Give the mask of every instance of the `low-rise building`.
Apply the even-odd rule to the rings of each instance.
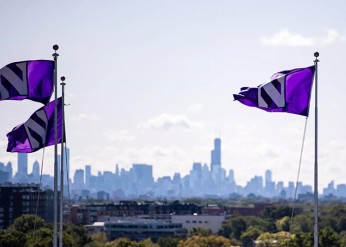
[[[181,225],[189,231],[193,229],[192,228],[196,227],[200,227],[210,229],[213,233],[217,233],[219,229],[221,229],[223,223],[226,219],[226,215],[172,215],[171,220],[172,223],[183,224]]]

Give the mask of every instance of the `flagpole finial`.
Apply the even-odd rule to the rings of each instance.
[[[57,51],[59,48],[60,47],[56,44],[54,45],[53,46],[53,50]]]
[[[61,79],[62,83],[61,81],[60,85],[66,85],[65,81],[64,83],[65,79],[65,76],[62,76]]]
[[[315,52],[314,55],[316,58],[319,57],[319,52]]]

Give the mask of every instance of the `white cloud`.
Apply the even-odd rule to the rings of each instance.
[[[94,122],[100,119],[100,118],[97,114],[93,113],[80,113],[78,116],[74,117],[75,122],[76,121],[87,122]]]
[[[156,117],[151,118],[146,121],[141,123],[138,125],[138,129],[142,130],[151,129],[158,129],[169,130],[179,128],[185,129],[189,129],[195,127],[200,128],[204,126],[204,124],[202,123],[194,122],[190,120],[185,116],[184,115],[180,115],[168,114],[164,113]]]
[[[285,29],[278,32],[269,37],[265,36],[260,38],[260,42],[262,45],[275,46],[311,46],[315,43],[313,38],[305,37],[302,35],[298,33],[292,33]]]
[[[111,130],[106,133],[105,134],[108,139],[112,141],[125,141],[130,142],[134,140],[135,138],[135,136],[133,134],[126,130],[116,131]]]
[[[324,44],[328,45],[337,42],[345,42],[346,40],[346,35],[341,35],[343,34],[338,33],[338,31],[334,29],[330,29],[328,30],[327,31],[327,36],[322,40]]]
[[[203,109],[203,105],[201,104],[192,104],[194,105],[191,105],[185,110],[189,113],[196,114],[200,113]]]
[[[330,45],[339,42],[346,42],[346,35],[340,33],[334,29],[326,29],[326,34],[322,36],[311,36],[309,37],[299,33],[293,33],[286,29],[284,29],[268,37],[268,36],[261,37],[259,40],[262,45],[271,46],[309,46],[320,45],[318,46]]]

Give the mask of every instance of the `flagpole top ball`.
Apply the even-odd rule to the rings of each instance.
[[[58,45],[54,45],[53,48],[56,52],[59,48],[59,46]]]
[[[61,81],[60,85],[64,86],[67,84],[63,81],[65,81],[65,76],[62,76],[61,79],[62,83]]]
[[[319,57],[319,52],[315,52],[314,55],[316,58]]]

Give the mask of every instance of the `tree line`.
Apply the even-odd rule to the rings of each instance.
[[[255,216],[232,215],[229,219],[225,221],[217,234],[213,234],[210,229],[196,227],[191,230],[186,238],[182,239],[173,237],[160,238],[157,242],[147,239],[138,242],[127,239],[121,238],[109,241],[103,233],[97,233],[89,236],[85,227],[71,224],[64,225],[63,240],[63,247],[159,247],[188,247],[192,246],[209,247],[229,247],[234,246],[253,247],[255,242],[257,247],[268,247],[272,246],[283,247],[313,247],[313,212],[312,205],[305,205],[303,210],[297,214],[292,214],[292,208],[285,206],[269,206]],[[6,229],[0,231],[0,247],[6,246],[21,247],[51,247],[53,242],[53,229],[52,225],[47,223],[40,217],[33,215],[23,215],[15,219],[13,224]],[[320,205],[319,222],[319,246],[324,247],[336,246],[346,247],[346,205],[342,204],[332,205]]]

